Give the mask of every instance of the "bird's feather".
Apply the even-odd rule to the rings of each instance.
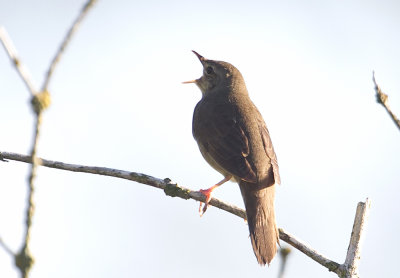
[[[240,120],[239,110],[233,102],[226,106],[226,99],[209,96],[203,98],[196,106],[193,118],[193,135],[197,142],[204,157],[210,165],[219,171],[223,170],[223,174],[228,173],[244,181],[255,183],[258,181],[257,173],[260,172],[249,156],[250,152],[249,140],[250,135],[246,131],[250,129],[245,126],[244,122]],[[262,139],[264,150],[270,165],[264,165],[264,167],[273,167],[275,182],[280,182],[277,161],[268,130],[260,114],[257,121],[259,129],[259,135]]]

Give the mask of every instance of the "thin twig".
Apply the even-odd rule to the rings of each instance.
[[[337,269],[339,269],[340,264],[337,263],[327,258],[323,255],[319,253],[315,250],[310,247],[306,244],[285,231],[281,228],[279,228],[279,232],[280,238],[281,239],[294,247],[312,259],[325,267],[330,271],[332,271],[336,273]]]
[[[27,227],[25,235],[25,243],[26,245],[30,238],[30,230],[32,218],[34,211],[35,205],[34,207],[33,199],[34,187],[33,183],[36,176],[36,172],[39,162],[36,155],[37,146],[40,132],[41,121],[42,119],[42,114],[38,114],[37,117],[35,124],[35,130],[34,141],[31,152],[31,161],[32,159],[31,168],[29,179],[28,202],[28,208],[26,214],[26,227]]]
[[[3,26],[0,26],[0,40],[10,59],[20,76],[24,82],[27,88],[32,95],[34,95],[38,92],[32,81],[31,76],[28,70],[21,61],[18,57],[17,52],[6,30]]]
[[[376,94],[377,100],[378,103],[382,104],[391,117],[394,122],[399,129],[400,131],[400,121],[397,117],[392,111],[389,106],[388,101],[388,95],[382,92],[381,88],[379,86],[376,81],[374,71],[373,73],[373,80],[375,87]]]
[[[47,91],[50,80],[55,68],[69,43],[70,42],[73,35],[78,28],[80,24],[90,9],[95,4],[97,0],[89,0],[83,7],[81,11],[70,28],[68,32],[60,46],[53,59],[48,70],[42,87],[42,91]]]
[[[15,255],[13,251],[7,246],[1,237],[0,238],[0,245],[10,256],[14,257]]]
[[[28,276],[31,268],[33,264],[33,258],[29,250],[30,237],[33,217],[35,209],[33,198],[34,192],[34,181],[36,174],[37,167],[39,163],[36,155],[37,147],[39,136],[42,117],[42,113],[40,112],[36,114],[35,129],[34,140],[32,148],[30,157],[31,161],[31,168],[28,181],[28,192],[26,213],[25,224],[25,232],[24,243],[20,251],[16,256],[16,265],[20,270],[23,278],[29,277]]]

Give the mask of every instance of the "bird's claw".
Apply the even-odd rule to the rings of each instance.
[[[208,207],[208,203],[204,203],[204,207],[203,204],[203,202],[200,202],[199,211],[200,217],[202,217],[206,211]]]
[[[203,202],[200,202],[199,211],[200,217],[203,216],[206,211],[208,207],[209,202],[211,199],[211,193],[213,189],[213,188],[208,189],[204,190],[202,189],[198,191],[203,194],[206,198],[205,202],[203,207]]]

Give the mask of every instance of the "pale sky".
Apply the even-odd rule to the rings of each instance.
[[[159,178],[167,178],[194,190],[210,187],[222,178],[203,160],[191,133],[192,112],[202,94],[195,85],[181,85],[182,81],[198,78],[202,73],[201,65],[191,50],[195,50],[206,58],[230,62],[242,72],[251,97],[263,115],[269,129],[278,159],[282,184],[277,188],[275,209],[278,225],[339,264],[345,260],[357,203],[370,197],[372,204],[360,265],[361,277],[397,277],[399,238],[400,133],[382,106],[376,103],[372,75],[374,69],[379,86],[388,94],[391,108],[400,117],[400,5],[398,1],[145,1],[103,1],[99,2],[85,19],[57,68],[49,87],[53,105],[45,112],[38,151],[39,157],[71,163],[108,167],[144,173]],[[31,249],[36,261],[30,277],[276,277],[280,266],[278,255],[269,267],[259,267],[252,250],[246,222],[212,206],[201,219],[198,215],[198,202],[167,197],[161,190],[119,179],[40,168],[37,177]],[[63,37],[84,3],[80,1],[0,1],[0,24],[6,28],[24,64],[28,67],[37,86],[41,84],[48,66]],[[2,47],[0,47],[0,151],[28,154],[31,145],[33,118],[29,105],[29,94]],[[26,164],[11,161],[0,165],[0,237],[16,252],[22,243],[28,168]],[[285,277],[337,277],[295,249],[291,251]],[[227,183],[215,191],[215,197],[243,207],[239,187],[233,183]],[[0,277],[19,277],[8,254],[0,248]]]

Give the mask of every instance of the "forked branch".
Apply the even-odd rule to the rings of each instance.
[[[48,85],[55,68],[70,41],[73,34],[96,0],[88,0],[77,17],[56,53],[48,69],[41,91],[39,92],[33,84],[28,70],[17,55],[17,52],[13,44],[4,27],[0,27],[0,39],[11,61],[30,92],[32,96],[31,102],[33,111],[35,112],[34,133],[30,156],[31,166],[28,182],[27,205],[25,223],[25,232],[24,241],[20,251],[14,255],[15,263],[20,271],[23,278],[27,278],[34,261],[33,256],[30,254],[29,247],[32,220],[35,209],[33,199],[35,187],[34,182],[36,175],[36,171],[38,164],[38,160],[36,156],[42,118],[42,113],[50,104],[50,94],[48,91]],[[6,246],[0,239],[0,243],[4,246]]]

